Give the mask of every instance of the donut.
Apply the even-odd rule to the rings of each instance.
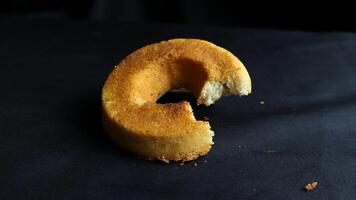
[[[152,160],[158,160],[167,163],[171,161],[190,161],[208,153],[213,143],[212,138],[214,134],[208,121],[196,121],[190,104],[186,102],[160,104],[156,102],[161,96],[170,91],[184,88],[190,91],[197,100],[198,105],[211,105],[223,95],[228,95],[232,94],[242,96],[251,93],[251,80],[247,70],[237,57],[228,51],[207,41],[196,39],[173,39],[146,46],[135,51],[122,60],[108,76],[102,90],[103,126],[110,138],[122,149],[132,153],[143,159]]]

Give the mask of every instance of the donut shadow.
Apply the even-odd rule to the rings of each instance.
[[[89,149],[96,152],[101,153],[110,154],[114,156],[126,159],[133,160],[132,156],[129,155],[116,146],[105,133],[102,123],[102,108],[101,103],[100,92],[88,92],[86,93],[82,93],[78,96],[69,102],[69,106],[70,110],[67,117],[73,126],[77,129],[76,133],[79,134],[75,136],[77,136],[83,145],[90,145]]]

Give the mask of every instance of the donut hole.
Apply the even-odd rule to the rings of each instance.
[[[183,101],[187,101],[191,104],[194,105],[196,101],[196,100],[192,93],[191,92],[186,90],[182,91],[172,90],[174,91],[170,91],[161,96],[156,102],[156,103],[161,104],[174,103],[178,103]]]
[[[192,60],[188,58],[181,57],[174,62],[179,66],[178,68],[180,71],[180,76],[177,76],[181,79],[179,80],[178,81],[178,87],[180,84],[183,88],[187,88],[197,99],[201,94],[201,92],[208,78],[208,74],[203,66],[204,64],[200,62]]]
[[[133,101],[141,105],[145,103],[157,103],[161,104],[170,103],[177,103],[185,100],[191,103],[196,102],[195,98],[198,98],[201,94],[202,89],[208,77],[207,73],[202,66],[204,64],[185,58],[179,58],[172,61],[156,64],[151,64],[143,69],[134,76],[132,80],[135,80],[133,91],[135,92]],[[174,94],[169,91],[185,88],[190,92],[181,92]]]

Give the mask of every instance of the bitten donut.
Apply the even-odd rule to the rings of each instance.
[[[164,94],[173,89],[187,88],[196,98],[198,104],[211,105],[223,95],[248,95],[251,91],[251,82],[249,74],[238,58],[228,51],[207,41],[196,39],[174,39],[149,45],[135,51],[120,62],[107,78],[102,91],[103,121],[104,127],[110,138],[121,148],[142,158],[150,160],[160,160],[164,162],[175,161],[189,161],[208,153],[213,143],[212,138],[214,133],[211,129],[208,121],[197,121],[194,116],[190,104],[185,101],[176,103],[159,104],[155,102]]]

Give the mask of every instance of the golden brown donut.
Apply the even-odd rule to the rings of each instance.
[[[194,116],[190,104],[185,101],[177,103],[159,104],[155,102],[164,94],[172,89],[187,88],[197,99],[197,104],[211,105],[223,95],[235,94],[240,95],[248,95],[251,91],[251,82],[248,72],[238,58],[228,51],[207,41],[195,39],[173,39],[149,45],[135,51],[121,61],[108,77],[102,91],[103,119],[104,128],[112,140],[121,148],[137,155],[142,158],[150,160],[160,160],[165,162],[174,161],[186,161],[193,160],[202,155],[207,154],[213,144],[212,137],[214,133],[211,129],[208,121],[197,121]]]

